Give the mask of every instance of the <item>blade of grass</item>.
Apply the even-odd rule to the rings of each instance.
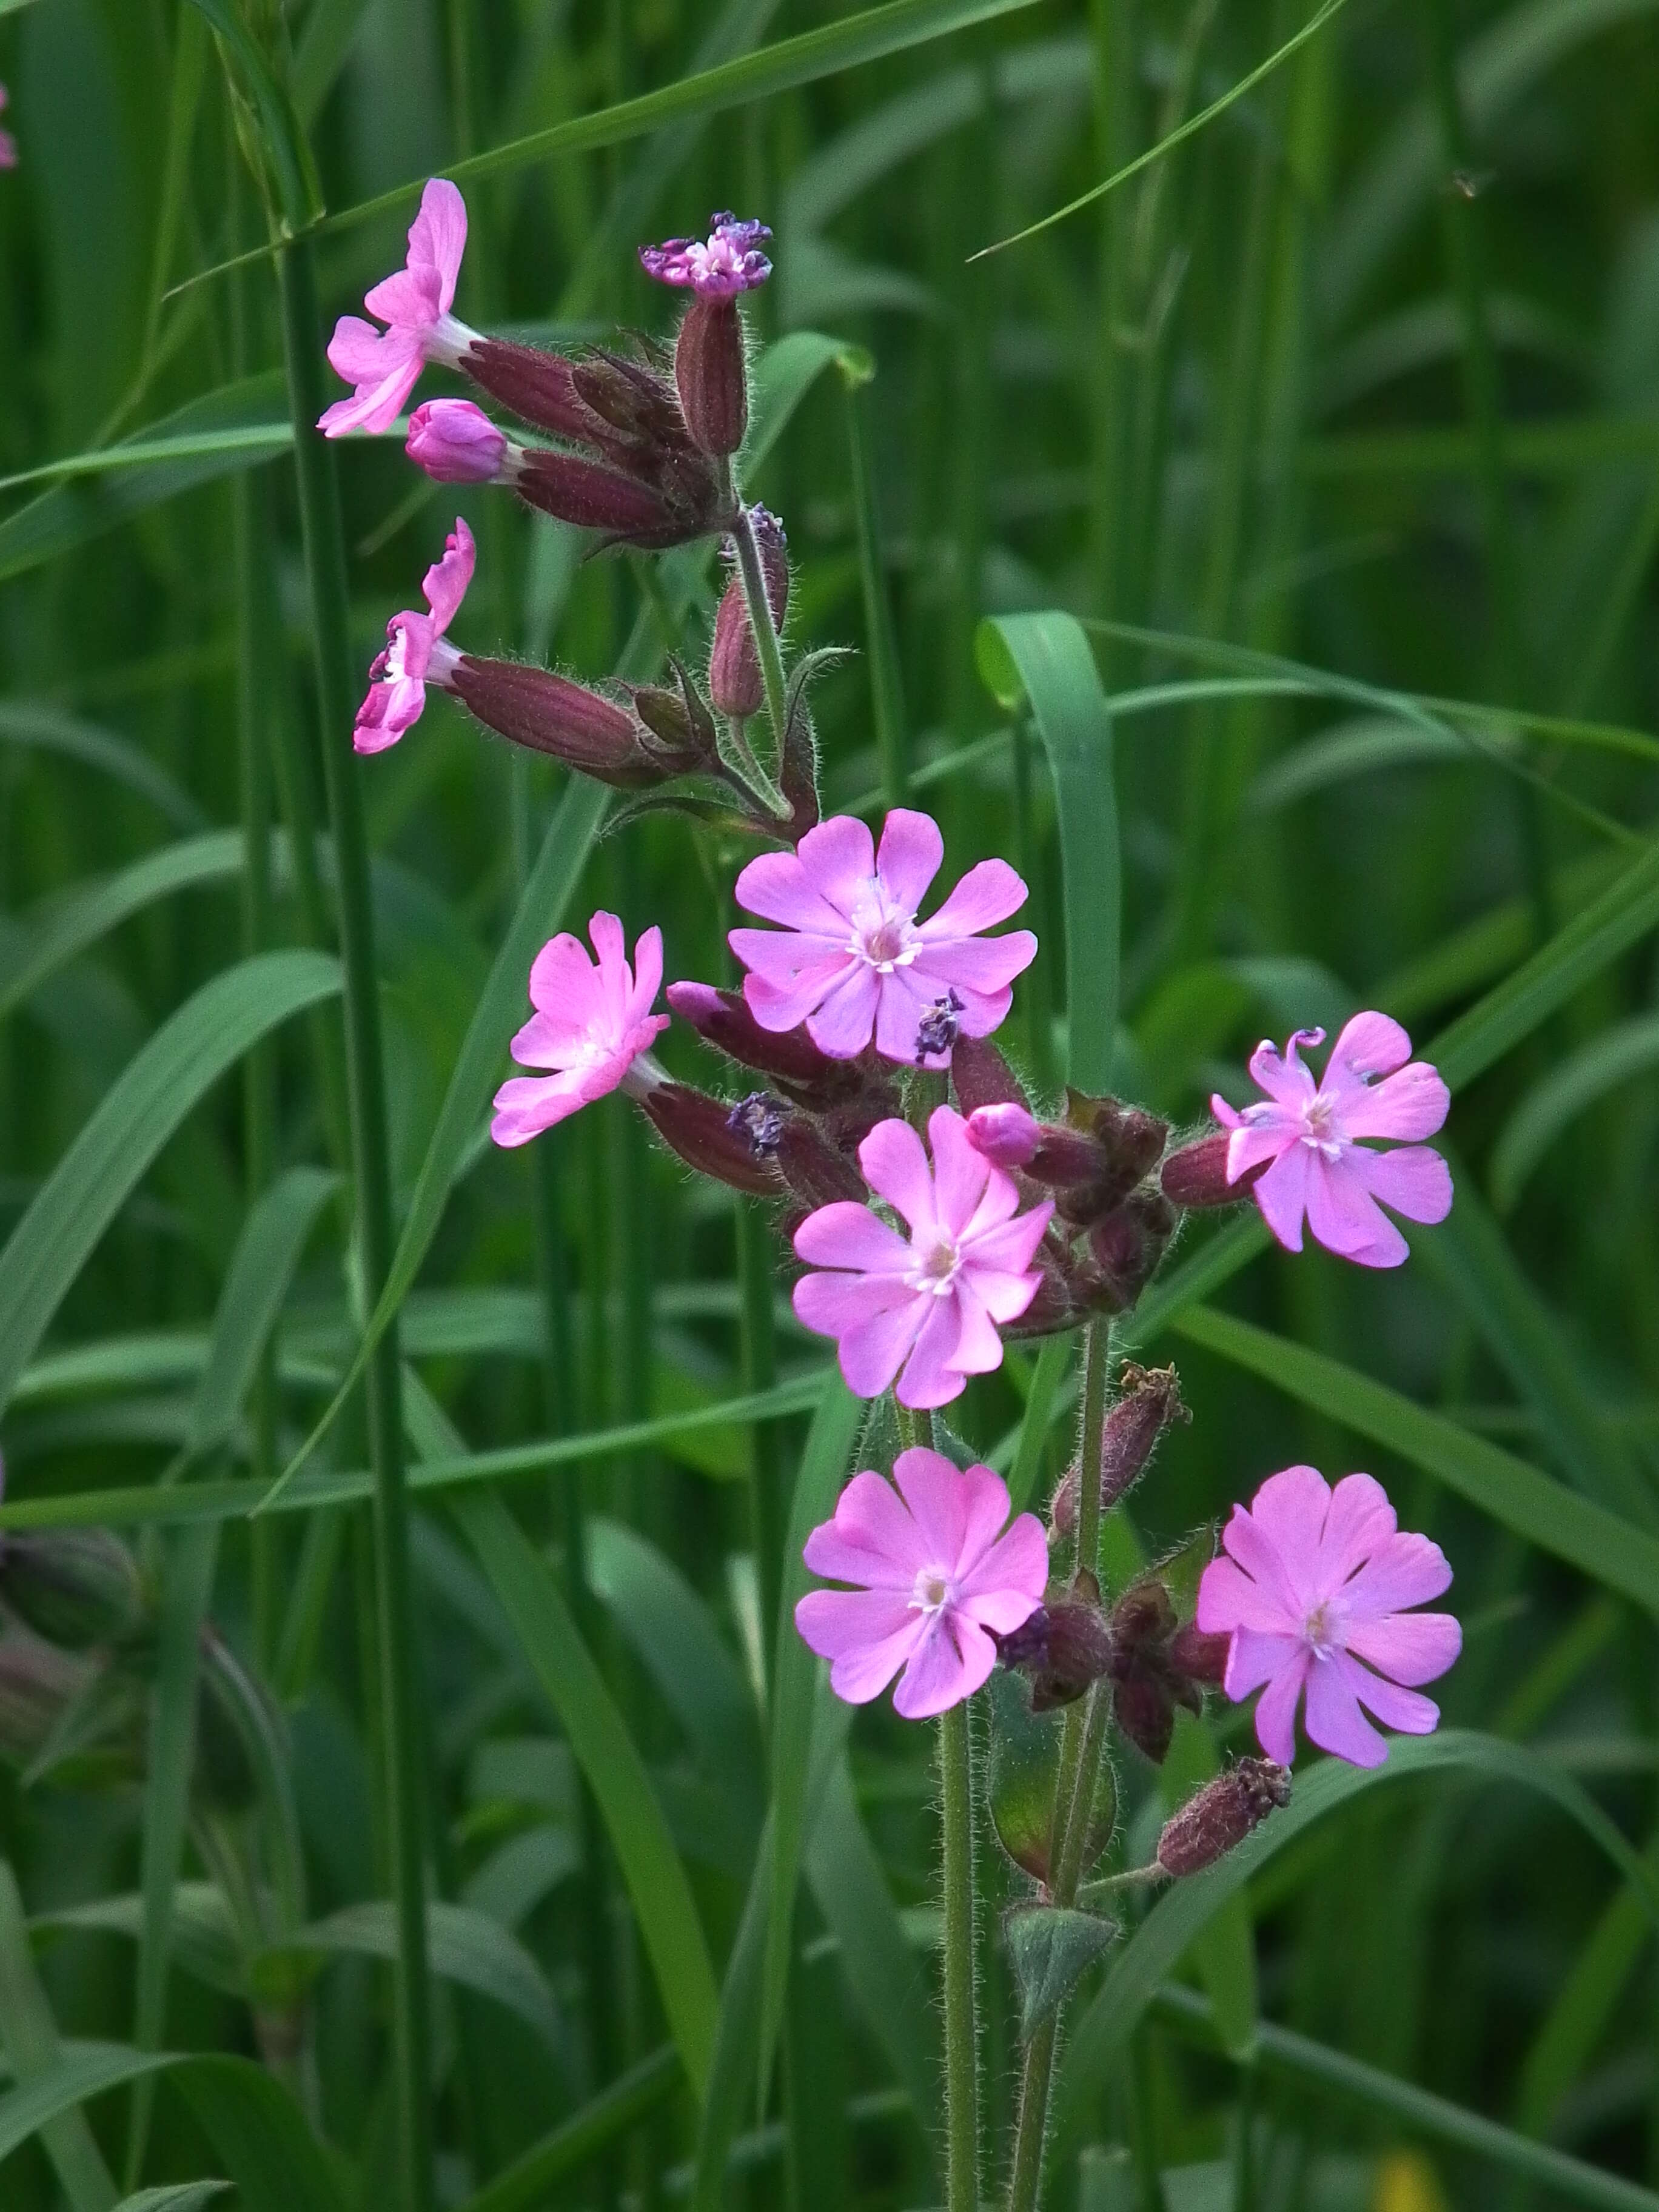
[[[461,2212],[533,2212],[557,2181],[590,2164],[597,2154],[647,2118],[672,2096],[683,2076],[679,2054],[672,2045],[665,2045],[638,2063],[507,2166],[461,2207]]]
[[[52,2010],[35,1970],[21,1898],[10,1865],[0,1860],[0,2033],[17,2087],[0,2101],[0,2159],[7,2148],[8,2119],[15,2129],[21,2117],[28,2121],[24,2134],[38,2131],[73,2212],[108,2212],[117,2201],[117,2190],[76,2098],[64,2103],[51,2101],[51,2087],[65,2066]]]

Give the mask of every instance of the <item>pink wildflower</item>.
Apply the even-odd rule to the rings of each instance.
[[[446,179],[433,179],[425,185],[418,214],[410,230],[407,264],[364,295],[368,312],[388,326],[383,332],[358,316],[341,317],[327,350],[335,372],[356,387],[352,398],[334,403],[319,418],[319,427],[331,438],[355,429],[384,431],[395,420],[428,361],[457,368],[477,335],[450,313],[467,234],[466,208],[459,190]]]
[[[893,1470],[898,1492],[872,1470],[855,1474],[841,1494],[833,1518],[813,1530],[804,1550],[806,1565],[815,1572],[858,1587],[809,1592],[796,1605],[795,1625],[811,1650],[831,1661],[832,1690],[849,1705],[870,1702],[903,1669],[892,1702],[902,1717],[915,1720],[938,1715],[975,1692],[988,1678],[997,1659],[994,1638],[1018,1629],[1041,1604],[1048,1571],[1047,1540],[1037,1517],[1024,1512],[1005,1530],[1011,1504],[1006,1485],[990,1468],[978,1464],[963,1472],[931,1448],[914,1447],[899,1454]]]
[[[773,235],[769,227],[757,221],[739,221],[730,211],[713,215],[707,240],[678,238],[639,248],[639,260],[648,275],[667,285],[693,289],[700,298],[727,299],[763,284],[771,274],[772,263],[759,247]]]
[[[512,1078],[496,1092],[491,1134],[496,1145],[520,1146],[618,1087],[642,1092],[665,1079],[648,1050],[670,1020],[650,1011],[661,986],[663,957],[660,929],[649,927],[636,940],[634,967],[629,968],[623,927],[617,916],[600,911],[592,915],[588,932],[598,957],[597,966],[576,936],[562,932],[543,947],[530,971],[529,994],[536,1012],[511,1041],[512,1055],[520,1065],[555,1071],[544,1078]]]
[[[903,1217],[911,1231],[908,1242],[866,1206],[839,1200],[810,1214],[796,1232],[793,1249],[801,1259],[836,1272],[807,1273],[794,1285],[793,1310],[808,1329],[837,1339],[842,1370],[850,1389],[864,1398],[878,1396],[898,1376],[898,1400],[910,1407],[935,1407],[960,1395],[969,1375],[994,1370],[1003,1358],[998,1328],[1024,1315],[1044,1279],[1030,1264],[1054,1210],[1047,1202],[1020,1216],[1017,1186],[969,1146],[961,1116],[941,1106],[928,1121],[933,1170],[916,1131],[898,1118],[878,1122],[860,1146],[859,1160],[867,1183]]]
[[[761,1027],[779,1033],[805,1024],[813,1042],[832,1058],[853,1058],[872,1042],[889,1059],[937,1067],[949,1064],[949,1046],[933,1042],[944,1036],[986,1036],[1000,1024],[1012,1006],[1012,982],[1035,958],[1037,939],[1024,929],[988,940],[981,933],[1015,913],[1024,902],[1027,886],[1006,862],[990,859],[972,868],[927,921],[917,924],[915,915],[944,857],[938,823],[924,813],[897,808],[887,815],[878,854],[868,826],[854,817],[836,817],[809,830],[793,853],[767,853],[750,862],[736,879],[735,896],[747,911],[785,926],[781,932],[738,927],[727,940],[745,968],[744,997]]]
[[[391,618],[386,629],[390,642],[371,665],[371,687],[358,713],[353,736],[354,748],[359,754],[374,754],[395,744],[423,713],[427,682],[446,683],[461,656],[444,636],[472,578],[475,559],[475,542],[464,520],[458,518],[441,559],[428,569],[422,585],[430,615],[404,610]]]
[[[1316,1469],[1298,1464],[1264,1481],[1249,1508],[1237,1505],[1222,1537],[1227,1556],[1212,1560],[1201,1577],[1196,1619],[1200,1631],[1231,1635],[1224,1690],[1237,1702],[1266,1684],[1255,1716],[1256,1735],[1269,1758],[1285,1766],[1293,1758],[1297,1706],[1305,1688],[1307,1735],[1319,1747],[1358,1766],[1376,1766],[1386,1758],[1387,1745],[1362,1714],[1362,1705],[1386,1726],[1413,1735],[1430,1734],[1438,1723],[1438,1707],[1414,1689],[1446,1672],[1461,1651],[1462,1628],[1451,1614],[1404,1611],[1444,1593],[1453,1578],[1441,1548],[1425,1535],[1401,1533],[1383,1488],[1369,1474],[1350,1474],[1331,1489]]]
[[[1211,1099],[1215,1117],[1230,1130],[1225,1172],[1231,1185],[1264,1162],[1272,1163],[1251,1192],[1273,1235],[1289,1250],[1301,1251],[1304,1213],[1317,1242],[1343,1256],[1374,1268],[1398,1266],[1408,1256],[1406,1239],[1380,1210],[1377,1200],[1416,1223],[1434,1224],[1444,1219],[1453,1202],[1449,1170],[1437,1152],[1416,1141],[1382,1153],[1358,1142],[1366,1137],[1413,1140],[1428,1137],[1443,1125],[1450,1101],[1447,1086],[1431,1065],[1409,1061],[1410,1040],[1398,1022],[1371,1011],[1351,1018],[1336,1040],[1318,1087],[1297,1052],[1323,1043],[1322,1029],[1297,1031],[1281,1056],[1268,1040],[1260,1043],[1249,1063],[1251,1075],[1268,1098],[1237,1111],[1218,1095]]]
[[[443,398],[424,403],[411,413],[405,447],[406,455],[435,483],[493,482],[501,475],[509,448],[508,439],[474,403],[462,399]]]
[[[17,167],[18,153],[15,140],[9,132],[0,129],[0,169],[9,169]],[[8,88],[0,83],[0,111],[3,111],[9,103]]]

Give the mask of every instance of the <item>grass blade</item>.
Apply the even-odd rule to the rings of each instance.
[[[4,2155],[8,2119],[16,2125],[14,2112],[33,2092],[40,2101],[27,2132],[40,2131],[49,2156],[74,2212],[108,2212],[116,2202],[117,2190],[76,2100],[52,2102],[49,2085],[59,2079],[64,2065],[55,2020],[34,1968],[21,1897],[9,1865],[0,1860],[0,2036],[19,2087],[0,2102],[0,2159]]]

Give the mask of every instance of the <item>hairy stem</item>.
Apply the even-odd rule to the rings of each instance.
[[[974,1891],[971,1750],[968,1705],[962,1700],[939,1717],[938,1744],[941,1802],[945,1926],[944,1970],[947,2156],[946,2212],[976,2212],[978,2203],[978,2098],[974,1937]]]
[[[780,768],[783,758],[787,725],[786,685],[780,641],[766,591],[763,568],[750,509],[739,505],[732,529],[744,598],[759,659],[774,743],[774,768]],[[763,778],[768,799],[783,817],[790,811],[770,778]]]
[[[325,780],[333,839],[344,991],[348,1097],[359,1262],[364,1304],[373,1310],[390,1268],[393,1243],[387,1130],[368,846],[358,781],[348,744],[355,706],[343,529],[333,455],[313,426],[325,402],[315,268],[309,241],[287,242],[277,252],[286,374],[294,424],[295,466],[316,658]],[[379,1652],[398,1946],[394,2017],[402,2196],[406,2212],[428,2212],[433,2202],[429,1983],[426,1942],[422,1741],[410,1588],[398,1328],[395,1321],[380,1335],[368,1366],[367,1391]]]

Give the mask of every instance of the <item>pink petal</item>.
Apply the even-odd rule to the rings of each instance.
[[[932,1239],[939,1233],[933,1183],[921,1139],[908,1122],[892,1117],[877,1124],[859,1147],[859,1163],[869,1187],[901,1212],[916,1237]]]
[[[852,961],[854,956],[831,937],[814,933],[772,931],[738,927],[729,933],[728,941],[735,955],[755,975],[781,990],[792,990],[805,975],[820,975],[819,997],[830,981]]]
[[[568,1027],[574,1035],[585,1030],[599,1011],[600,980],[588,950],[570,933],[562,932],[543,946],[532,963],[527,985],[532,1003],[551,1023]]]
[[[933,1013],[937,1000],[945,994],[943,987],[934,988],[911,967],[874,976],[879,991],[875,1026],[876,1049],[885,1058],[906,1065],[918,1064],[918,1036],[921,1022]],[[949,1063],[948,1053],[930,1056],[925,1064],[944,1069]]]
[[[793,1310],[803,1325],[815,1333],[841,1340],[862,1328],[873,1315],[907,1306],[915,1296],[898,1277],[839,1273],[809,1273],[798,1279],[792,1295]]]
[[[1234,1118],[1227,1149],[1227,1176],[1230,1183],[1237,1182],[1253,1167],[1278,1158],[1292,1146],[1300,1142],[1302,1132],[1299,1121],[1281,1109],[1270,1106],[1248,1108],[1243,1115]]]
[[[959,1277],[953,1293],[957,1318],[957,1339],[946,1364],[960,1376],[994,1372],[1002,1364],[1002,1343],[996,1328],[983,1303],[975,1295],[970,1280]]]
[[[664,962],[661,927],[653,925],[641,934],[635,945],[635,984],[627,1001],[626,1012],[628,1018],[635,1020],[649,1013],[660,989]]]
[[[838,1340],[838,1356],[844,1380],[855,1395],[869,1398],[880,1396],[894,1382],[926,1320],[927,1299],[910,1296],[870,1316]]]
[[[1337,1654],[1328,1659],[1313,1661],[1308,1680],[1305,1725],[1309,1739],[1322,1748],[1358,1766],[1370,1769],[1381,1765],[1387,1757],[1387,1744],[1363,1717],[1347,1662]]]
[[[1003,1634],[1023,1623],[1042,1601],[1050,1569],[1048,1545],[1042,1522],[1032,1514],[1020,1514],[1001,1536],[961,1577],[957,1594],[964,1604],[971,1604],[975,1620]],[[1018,1620],[1006,1617],[1018,1607]]]
[[[441,283],[434,270],[405,268],[380,281],[365,295],[364,304],[371,313],[399,331],[418,334],[430,329],[442,311],[440,302]]]
[[[1451,1571],[1439,1546],[1425,1535],[1401,1531],[1388,1537],[1341,1592],[1344,1619],[1350,1622],[1374,1620],[1442,1595],[1453,1581]]]
[[[1380,1483],[1369,1474],[1357,1472],[1342,1479],[1333,1488],[1313,1574],[1313,1583],[1321,1597],[1334,1595],[1370,1554],[1395,1533],[1397,1518]]]
[[[1293,1763],[1295,1753],[1295,1722],[1297,1702],[1314,1662],[1310,1654],[1300,1649],[1290,1665],[1270,1682],[1259,1701],[1254,1716],[1257,1738],[1267,1757],[1287,1767]]]
[[[1350,1139],[1378,1138],[1417,1141],[1437,1132],[1445,1121],[1450,1103],[1449,1090],[1437,1071],[1427,1063],[1413,1062],[1380,1083],[1353,1092],[1343,1099],[1340,1110],[1341,1133]]]
[[[913,1408],[927,1409],[953,1401],[965,1388],[965,1376],[953,1363],[962,1331],[960,1311],[956,1298],[936,1298],[924,1293],[916,1299],[920,1324],[914,1348],[896,1385],[899,1403]]]
[[[821,1051],[833,1058],[854,1058],[870,1042],[880,996],[879,980],[873,970],[863,962],[848,959],[817,1006],[806,1017],[807,1035]]]
[[[374,380],[359,380],[352,398],[336,402],[319,418],[319,427],[331,438],[357,428],[377,433],[391,428],[418,380],[424,362],[419,352],[408,345],[398,333],[390,333],[382,342],[382,352],[377,374]]]
[[[1304,1613],[1323,1595],[1319,1583],[1320,1546],[1331,1504],[1331,1490],[1318,1470],[1299,1462],[1274,1474],[1261,1484],[1250,1503],[1249,1512],[1263,1542],[1270,1547],[1295,1610]],[[1237,1547],[1229,1542],[1228,1549],[1239,1556]]]
[[[807,886],[828,908],[842,918],[851,915],[855,900],[866,892],[876,871],[872,837],[867,825],[854,817],[835,817],[815,826],[799,842],[795,851]]]
[[[1231,1636],[1224,1685],[1227,1697],[1237,1703],[1266,1684],[1297,1668],[1307,1649],[1300,1635],[1262,1631],[1243,1626]]]
[[[1038,942],[1033,932],[1016,929],[997,938],[962,939],[955,941],[927,944],[914,965],[913,973],[931,997],[939,997],[950,987],[988,996],[1003,993],[1033,963]]]
[[[405,337],[381,331],[358,316],[344,316],[338,319],[326,350],[331,368],[345,381],[357,387],[378,383],[395,367],[401,368],[417,356]]]
[[[495,1096],[495,1115],[491,1126],[491,1137],[498,1146],[518,1146],[577,1112],[588,1101],[579,1070],[544,1078],[514,1078],[503,1084]]]
[[[1306,1205],[1311,1152],[1306,1145],[1298,1141],[1289,1146],[1252,1188],[1251,1194],[1271,1232],[1286,1249],[1299,1253],[1303,1248],[1302,1224]],[[1229,1174],[1233,1175],[1231,1153],[1238,1140],[1237,1133],[1229,1143]]]
[[[1020,1274],[1029,1268],[1054,1212],[1053,1202],[1048,1200],[1011,1220],[981,1230],[970,1225],[960,1245],[963,1262],[975,1274]],[[992,1172],[1000,1181],[1000,1171]]]
[[[894,1708],[903,1718],[920,1719],[933,1717],[973,1694],[988,1677],[996,1662],[995,1646],[986,1632],[960,1613],[935,1618],[931,1633],[921,1641],[911,1656],[894,1696]]]
[[[1333,1047],[1325,1071],[1324,1084],[1342,1090],[1363,1084],[1368,1077],[1401,1069],[1411,1056],[1409,1035],[1395,1020],[1376,1011],[1357,1013],[1345,1025]]]
[[[1019,1273],[983,1268],[975,1264],[968,1268],[958,1282],[981,1304],[994,1322],[1004,1327],[1023,1316],[1036,1297],[1043,1279],[1040,1271]]]
[[[944,843],[938,823],[927,814],[904,808],[895,808],[886,817],[875,865],[895,902],[914,915],[943,861]]]
[[[862,1205],[842,1200],[817,1209],[799,1225],[793,1243],[799,1257],[817,1265],[882,1275],[903,1273],[910,1266],[910,1249],[899,1233]]]
[[[878,1589],[902,1589],[908,1599],[917,1574],[931,1563],[930,1553],[910,1513],[890,1482],[867,1469],[854,1474],[840,1494],[831,1522],[821,1524],[810,1534],[804,1550],[805,1563],[816,1575]]]
[[[969,1141],[988,1159],[1006,1171],[1027,1166],[1042,1140],[1042,1127],[1023,1104],[1010,1102],[978,1107],[966,1117]]]
[[[1298,1058],[1300,1048],[1316,1048],[1324,1041],[1322,1029],[1295,1031],[1288,1042],[1282,1057],[1270,1039],[1261,1042],[1249,1062],[1251,1077],[1271,1099],[1300,1115],[1316,1094],[1314,1079]]]
[[[1394,1681],[1414,1686],[1437,1678],[1449,1668],[1460,1655],[1462,1639],[1461,1626],[1454,1616],[1443,1613],[1413,1613],[1350,1625],[1345,1631],[1345,1648]]]
[[[830,1682],[835,1693],[848,1704],[864,1704],[878,1696],[909,1656],[926,1629],[926,1616],[886,1593],[820,1590],[806,1593],[794,1610],[797,1629],[810,1649],[832,1660]]]
[[[799,1029],[849,963],[842,957],[805,971],[787,987],[779,987],[763,976],[752,975],[744,979],[742,995],[759,1026],[771,1033],[783,1033]]]
[[[458,186],[445,178],[431,179],[423,190],[420,209],[409,234],[410,265],[424,264],[434,269],[440,279],[440,311],[447,313],[453,304],[467,235],[467,216],[465,200]]]
[[[463,519],[457,518],[454,529],[447,540],[445,554],[427,573],[422,587],[432,611],[434,635],[445,634],[464,598],[474,572],[476,549],[472,534]]]
[[[1453,1186],[1449,1170],[1443,1156],[1426,1146],[1407,1146],[1381,1153],[1357,1148],[1350,1157],[1357,1172],[1373,1197],[1413,1222],[1432,1224],[1446,1218],[1453,1202]]]
[[[1299,1637],[1303,1617],[1292,1613],[1273,1589],[1254,1580],[1230,1557],[1218,1557],[1206,1565],[1200,1577],[1196,1613],[1196,1626],[1206,1633],[1228,1633],[1237,1631],[1280,1637]],[[1244,1692],[1230,1689],[1229,1695],[1239,1696]]]
[[[957,1018],[962,1035],[975,1038],[993,1035],[1006,1018],[1012,1006],[1012,988],[986,993],[964,983],[958,982],[951,985],[963,1003]]]
[[[425,684],[420,681],[399,680],[374,684],[357,713],[353,735],[354,750],[362,756],[379,753],[398,741],[420,717],[425,703]]]
[[[1011,917],[1024,904],[1028,895],[1026,884],[1006,862],[996,858],[978,863],[963,877],[938,910],[920,928],[919,933],[931,947],[975,935]]]
[[[1348,1685],[1359,1701],[1382,1725],[1413,1735],[1431,1734],[1439,1721],[1439,1708],[1436,1703],[1412,1690],[1382,1680],[1344,1654],[1337,1654],[1330,1664],[1342,1668]]]
[[[928,1446],[912,1446],[899,1453],[894,1462],[894,1480],[915,1526],[928,1561],[948,1577],[954,1577],[977,1504],[981,1515],[994,1511],[994,1518],[979,1548],[983,1550],[1007,1519],[1008,1502],[1006,1488],[1001,1489],[1000,1501],[971,1481],[944,1455]],[[989,1469],[982,1469],[1000,1487],[1000,1480]]]
[[[928,1120],[928,1143],[933,1154],[935,1212],[940,1226],[953,1241],[962,1236],[974,1216],[994,1171],[989,1163],[971,1144],[962,1116],[951,1108],[942,1105],[934,1109]]]
[[[1360,1265],[1382,1268],[1400,1265],[1408,1255],[1405,1239],[1375,1204],[1367,1189],[1364,1163],[1371,1158],[1358,1148],[1349,1148],[1334,1161],[1304,1146],[1307,1158],[1306,1199],[1309,1227],[1316,1241],[1330,1250]],[[1269,1178],[1264,1176],[1258,1194]]]
[[[734,897],[743,909],[793,929],[823,935],[840,943],[850,937],[850,916],[826,901],[810,883],[799,858],[793,853],[768,853],[749,862],[736,878]]]

